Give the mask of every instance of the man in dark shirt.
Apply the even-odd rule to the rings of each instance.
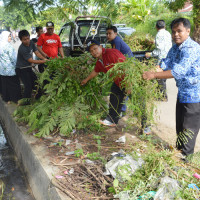
[[[111,44],[113,49],[114,48],[118,50],[123,54],[126,56],[131,57],[133,57],[133,54],[129,46],[118,36],[117,32],[117,28],[114,26],[110,26],[106,29],[107,35],[107,39]],[[125,113],[127,108],[126,104],[124,103],[121,109],[121,116],[125,116]],[[126,102],[128,100],[128,96],[125,101]]]
[[[41,64],[46,62],[46,58],[45,58],[40,54],[35,45],[31,40],[30,42],[30,35],[28,31],[26,30],[21,30],[19,33],[19,37],[22,43],[19,48],[18,51],[18,53],[16,65],[16,73],[19,77],[24,85],[24,91],[23,98],[31,98],[32,89],[35,87],[35,82],[37,78],[35,74],[32,70],[32,66],[31,65],[32,63],[37,64]],[[33,53],[35,53],[37,57],[38,57],[43,60],[33,60]]]
[[[115,63],[122,62],[124,62],[126,58],[122,53],[115,49],[105,49],[100,46],[100,43],[94,40],[92,40],[88,45],[88,49],[93,57],[98,58],[96,65],[94,69],[88,77],[81,82],[81,85],[85,85],[88,81],[95,77],[101,72],[105,73],[113,67]],[[125,96],[125,88],[121,88],[121,84],[120,84],[122,80],[121,78],[115,78],[113,84],[111,88],[110,99],[109,113],[106,119],[102,121],[99,122],[102,124],[108,126],[115,126],[118,122],[119,118],[119,114],[121,110],[123,100]]]
[[[133,54],[129,46],[118,36],[117,32],[117,28],[115,26],[111,26],[106,29],[107,33],[107,39],[110,43],[111,41],[112,48],[118,49],[120,52],[126,56],[131,57],[133,57]]]

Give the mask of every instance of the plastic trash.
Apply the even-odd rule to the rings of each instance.
[[[62,179],[63,177],[64,176],[57,175],[56,178],[58,179]]]
[[[120,181],[126,180],[130,178],[130,175],[134,174],[136,170],[140,167],[141,167],[144,162],[141,158],[140,159],[139,157],[137,161],[133,159],[131,155],[125,155],[125,152],[123,155],[123,151],[120,150],[120,152],[114,154],[112,158],[105,166],[106,172],[104,172],[104,175],[112,175],[114,178],[118,178],[119,182]],[[119,155],[121,156],[116,156]]]
[[[74,155],[76,153],[73,151],[69,152],[66,152],[65,155],[68,156],[70,155]]]
[[[130,200],[131,199],[129,193],[132,191],[123,191],[119,193],[115,195],[114,194],[114,198],[119,198],[119,200]]]
[[[65,145],[68,146],[71,142],[71,140],[66,140]]]
[[[74,128],[71,133],[73,134],[77,132],[76,131]]]
[[[127,191],[123,191],[115,195],[114,194],[114,198],[119,198],[119,200],[142,200],[153,199],[154,195],[155,197],[156,192],[154,191],[150,191],[143,195],[137,198],[136,196],[131,193],[133,192],[129,190]]]
[[[180,188],[177,180],[175,180],[167,176],[163,178],[162,177],[160,184],[158,188],[159,188],[155,195],[154,200],[162,200],[166,199],[169,200],[173,200],[175,196],[176,191],[180,190]]]
[[[199,187],[195,184],[192,183],[188,185],[188,188],[192,189],[199,190]]]
[[[198,179],[200,179],[200,175],[196,173],[192,175],[194,176],[194,177]]]
[[[88,164],[93,165],[96,163],[94,161],[87,159],[84,161]]]
[[[144,200],[149,199],[153,199],[156,194],[156,192],[154,191],[150,191],[146,193],[138,198],[137,200]]]
[[[69,171],[67,169],[65,172],[64,170],[64,174],[68,175],[69,173]]]
[[[71,168],[68,173],[71,174],[75,173],[74,172],[74,168]]]
[[[117,140],[114,142],[121,143],[125,143],[126,142],[126,138],[127,137],[123,136],[121,137]]]

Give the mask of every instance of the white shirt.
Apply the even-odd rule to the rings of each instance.
[[[153,50],[152,55],[153,57],[157,57],[159,61],[164,58],[166,58],[167,55],[169,51],[172,46],[172,38],[170,33],[164,29],[160,29],[162,30],[159,30],[156,36],[155,40],[155,44],[156,48]]]

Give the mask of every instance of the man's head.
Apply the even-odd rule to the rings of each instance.
[[[50,21],[51,22],[47,22],[46,25],[47,32],[49,35],[53,35],[54,33],[54,23]]]
[[[43,28],[39,26],[40,27],[36,27],[36,32],[38,37],[40,37],[41,34],[43,34]]]
[[[180,45],[189,37],[190,33],[191,24],[190,23],[188,19],[184,18],[179,18],[174,20],[173,20],[171,24],[172,36],[173,41],[178,45]]]
[[[95,40],[91,40],[87,45],[87,49],[91,54],[93,57],[98,58],[102,58],[102,47],[99,42]]]
[[[156,22],[156,26],[157,30],[164,29],[165,27],[165,21],[163,20],[159,20]]]
[[[116,38],[117,34],[117,28],[114,26],[110,26],[109,28],[108,26],[106,30],[107,34],[107,40],[110,41],[114,40]]]
[[[25,46],[29,46],[30,44],[30,35],[28,31],[26,30],[21,30],[18,35],[21,41]]]

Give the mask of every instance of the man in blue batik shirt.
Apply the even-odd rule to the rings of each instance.
[[[161,63],[160,68],[164,70],[163,72],[144,72],[143,78],[149,80],[159,78],[159,79],[170,78],[175,78],[176,84],[178,88],[177,102],[176,107],[176,126],[177,138],[176,147],[181,151],[183,155],[193,154],[197,135],[199,131],[200,125],[200,45],[191,39],[189,35],[190,33],[190,23],[188,19],[183,18],[179,18],[172,21],[171,25],[172,33],[172,38],[175,44],[170,50],[167,56]]]

